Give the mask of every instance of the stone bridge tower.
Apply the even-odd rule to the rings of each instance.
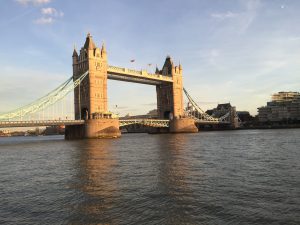
[[[157,103],[158,117],[166,119],[181,118],[184,112],[183,109],[183,98],[182,73],[182,69],[181,65],[175,67],[172,60],[168,55],[161,71],[160,72],[157,68],[156,72],[164,76],[172,77],[173,83],[162,84],[156,86],[157,98]]]
[[[79,78],[82,74],[88,70],[89,72],[88,76],[83,80],[79,87],[74,90],[75,115],[75,119],[90,119],[94,113],[105,113],[108,111],[107,98],[107,55],[106,50],[104,44],[103,44],[101,49],[96,46],[90,34],[88,34],[84,45],[80,50],[79,56],[75,48],[72,56],[73,60],[73,79],[75,80]]]
[[[75,120],[85,120],[85,125],[80,127],[71,126],[66,128],[66,139],[81,138],[91,138],[114,137],[120,137],[119,124],[119,120],[112,118],[112,114],[108,112],[107,83],[107,70],[108,66],[107,59],[107,53],[104,44],[102,45],[101,49],[96,46],[90,34],[88,33],[84,46],[80,49],[79,56],[75,48],[72,56],[73,62],[73,80],[77,79],[88,70],[88,75],[74,91]]]
[[[156,69],[156,73],[164,76],[168,76],[172,77],[173,82],[159,85],[156,86],[157,98],[157,109],[159,118],[170,119],[170,131],[175,133],[180,132],[198,132],[198,130],[193,119],[185,118],[184,113],[183,90],[183,79],[182,72],[183,72],[181,64],[175,66],[170,56],[167,56],[164,64],[161,70]]]

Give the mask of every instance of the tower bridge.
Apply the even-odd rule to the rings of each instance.
[[[120,127],[132,124],[140,124],[147,126],[158,128],[168,128],[168,131],[173,133],[190,132],[199,132],[195,124],[229,124],[234,127],[238,124],[237,117],[235,111],[231,111],[221,118],[215,118],[205,113],[196,103],[183,87],[183,69],[181,65],[175,65],[169,55],[165,60],[164,65],[160,71],[157,67],[154,74],[150,73],[145,70],[140,71],[114,66],[108,64],[106,49],[104,43],[101,48],[96,46],[90,34],[88,34],[83,47],[78,52],[75,48],[72,55],[73,69],[73,76],[57,88],[45,96],[30,104],[8,113],[0,114],[0,127],[15,127],[59,125],[66,125],[65,139],[90,138],[115,137],[120,137]],[[155,86],[157,95],[157,105],[158,119],[120,120],[108,110],[107,83],[107,79],[129,82],[140,83]],[[33,120],[28,121],[16,120],[16,118],[42,110],[53,104],[66,96],[70,91],[74,91],[74,108],[75,120]],[[189,107],[184,108],[183,93],[187,96],[189,103]]]

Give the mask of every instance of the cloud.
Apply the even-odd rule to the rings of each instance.
[[[40,25],[51,24],[56,21],[57,18],[60,18],[64,16],[64,14],[63,12],[58,10],[54,8],[49,7],[47,8],[42,8],[41,11],[42,17],[41,17],[33,22]]]
[[[47,15],[57,17],[61,17],[65,14],[61,11],[59,11],[54,8],[48,7],[50,8],[43,8],[42,7],[41,12],[43,15]]]
[[[299,41],[300,40],[300,36],[290,36],[292,37],[287,37],[287,39],[285,40],[290,41]]]
[[[3,77],[10,77],[7,79],[1,80],[0,97],[0,102],[6,107],[1,107],[0,112],[7,112],[15,109],[21,106],[27,105],[29,103],[34,101],[40,97],[43,96],[55,88],[60,84],[64,82],[67,78],[66,76],[60,73],[56,73],[48,72],[43,70],[39,70],[24,68],[18,68],[14,66],[5,65],[1,64],[2,71]]]
[[[217,60],[220,56],[220,50],[216,49],[211,49],[209,53],[208,58],[207,58],[210,64],[213,65],[217,65],[217,63],[218,65]]]
[[[32,5],[37,6],[47,4],[51,2],[53,0],[15,0],[16,2],[22,5],[28,6],[26,5]]]
[[[248,9],[246,10],[253,11],[254,11],[258,9],[262,5],[261,0],[252,0],[244,1],[245,0],[241,1],[244,2],[242,3],[246,5],[244,6]]]
[[[42,17],[40,18],[35,20],[34,23],[42,25],[47,24],[52,24],[54,21],[55,20],[51,17]]]
[[[229,28],[230,28],[234,27],[236,31],[241,34],[245,33],[251,25],[256,18],[259,10],[262,6],[262,4],[260,0],[241,0],[240,3],[241,1],[242,10],[239,12],[235,12],[235,13],[230,11],[224,12],[218,12],[212,13],[210,14],[211,18],[212,18],[219,21],[224,21],[228,19],[232,19],[230,21]]]
[[[238,16],[238,14],[236,13],[234,13],[230,11],[229,11],[225,13],[213,13],[212,12],[211,17],[217,19],[222,20],[230,18],[234,18]]]
[[[247,1],[243,1],[244,7],[247,9],[241,14],[240,19],[240,32],[243,33],[248,29],[256,18],[258,13],[258,10],[261,8],[262,4],[260,0],[249,0]]]
[[[155,102],[151,102],[153,103],[145,103],[141,105],[150,106],[156,106],[158,104]]]
[[[111,105],[110,108],[116,110],[124,110],[130,108],[127,106],[123,106],[115,105]]]
[[[64,16],[64,13],[61,11],[51,7],[46,7],[48,8],[41,8],[40,13],[41,13],[41,17],[33,21],[36,24],[43,25],[47,24],[51,24],[55,22],[57,18],[60,18]],[[13,0],[16,2],[21,5],[28,6],[39,6],[47,4],[52,2],[52,0]]]

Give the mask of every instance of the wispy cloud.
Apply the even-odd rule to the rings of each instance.
[[[37,6],[47,4],[51,2],[53,0],[15,0],[16,2],[22,5],[28,6],[26,5],[32,5]]]
[[[1,65],[3,77],[8,76],[10,78],[2,81],[0,92],[0,102],[6,107],[1,107],[0,112],[6,112],[27,104],[46,94],[48,92],[52,90],[66,79],[68,79],[63,74],[57,73],[48,72],[43,70],[39,70],[23,68],[17,68],[14,66],[5,66]],[[23,76],[19,76],[20,73]],[[18,89],[17,93],[15,90]],[[47,84],[47,87],[44,85]]]
[[[245,4],[245,6],[247,9],[248,10],[252,11],[257,9],[262,5],[261,0],[251,0],[243,1],[245,0],[241,1]]]
[[[42,14],[45,15],[57,17],[61,17],[65,14],[61,11],[59,11],[54,8],[48,7],[50,8],[42,8],[41,11]]]
[[[219,58],[220,54],[220,50],[216,49],[211,49],[208,56],[208,60],[211,65],[217,65],[217,59]]]
[[[64,16],[64,14],[63,12],[58,10],[54,8],[49,7],[47,8],[42,8],[41,11],[42,17],[39,18],[34,21],[34,23],[42,25],[49,24],[51,24],[56,21],[56,19],[60,18]]]
[[[156,106],[158,104],[155,102],[151,102],[153,103],[145,103],[142,105],[149,106]]]
[[[63,17],[64,15],[64,13],[60,10],[58,10],[52,7],[44,7],[46,8],[41,8],[40,11],[41,14],[39,18],[35,19],[33,22],[36,24],[43,25],[50,24],[54,23],[57,19]],[[21,5],[26,6],[30,6],[33,8],[48,4],[52,2],[52,0],[13,0],[16,2]]]
[[[230,18],[234,18],[238,16],[238,14],[236,13],[234,13],[230,11],[223,13],[213,13],[212,12],[211,17],[217,19],[222,20]]]
[[[41,17],[41,18],[34,20],[34,23],[42,25],[47,24],[52,24],[54,21],[55,20],[51,17]]]
[[[243,33],[248,29],[256,18],[258,13],[258,10],[261,8],[262,4],[260,0],[249,0],[244,2],[246,10],[241,14],[240,19],[240,32]]]
[[[243,33],[248,29],[255,19],[257,15],[259,9],[261,8],[262,4],[260,0],[244,0],[240,2],[243,8],[242,11],[238,12],[233,12],[229,11],[225,12],[215,12],[210,14],[211,18],[212,18],[219,21],[224,21],[230,19],[232,19],[231,20],[233,24],[230,24],[231,27],[235,27],[235,28],[239,33]]]

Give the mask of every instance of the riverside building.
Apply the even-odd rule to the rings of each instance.
[[[277,93],[272,95],[272,100],[269,102],[267,102],[267,105],[262,107],[258,108],[258,116],[259,122],[265,123],[268,122],[288,122],[286,121],[295,122],[300,122],[300,93],[298,92],[279,92]]]

